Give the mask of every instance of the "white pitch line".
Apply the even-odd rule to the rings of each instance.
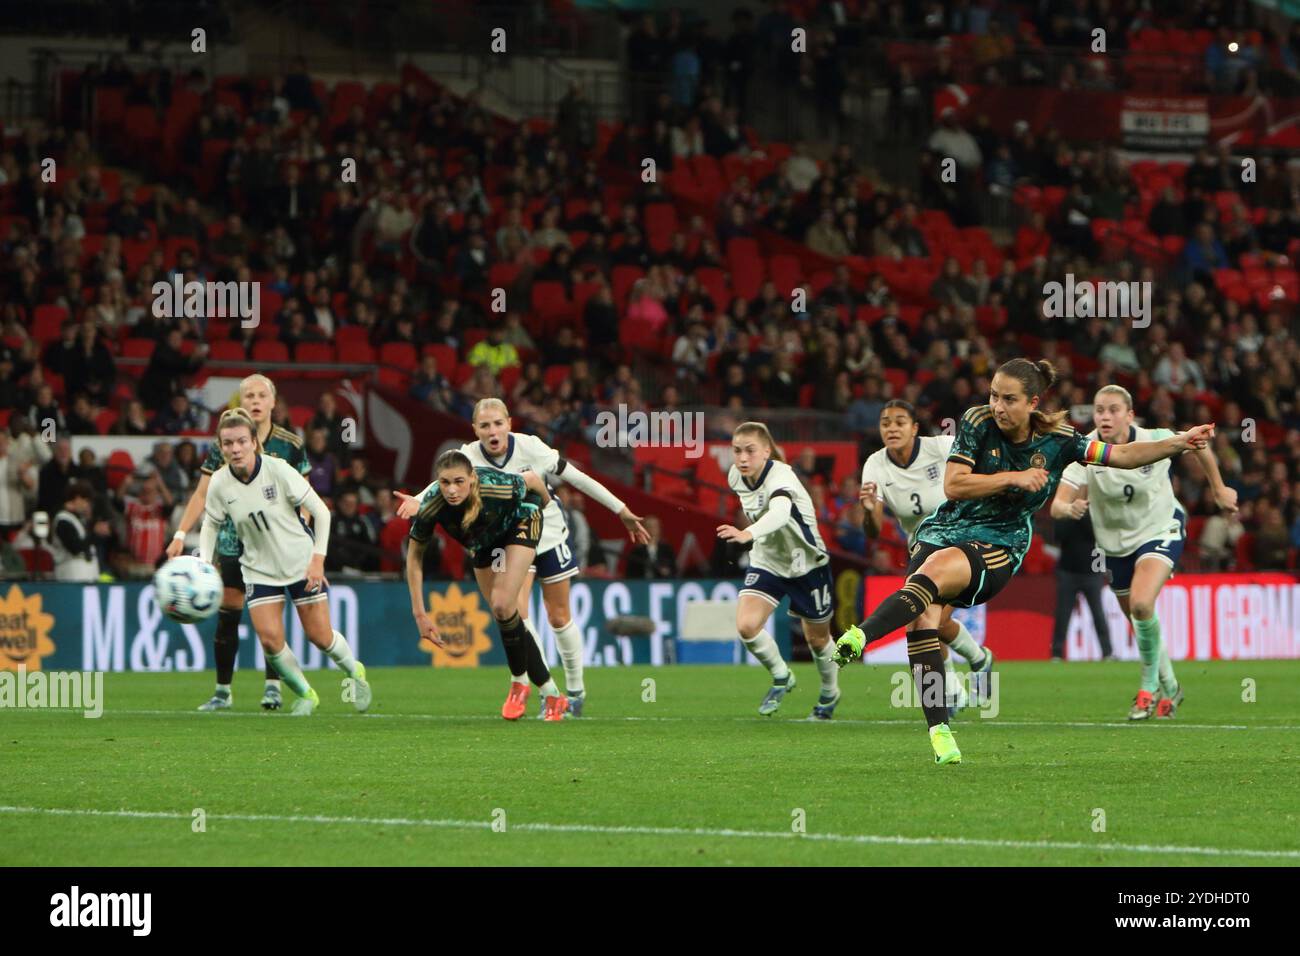
[[[867,719],[837,718],[830,721],[811,721],[801,718],[772,719],[755,717],[711,717],[659,716],[583,717],[582,722],[715,722],[722,721],[758,724],[775,723],[807,723],[820,725],[919,726],[920,715],[915,719]],[[1041,721],[974,718],[956,723],[957,730],[973,726],[1003,727],[1134,728],[1134,722]],[[256,711],[224,711],[216,714],[185,710],[125,709],[121,710],[105,709],[104,716],[149,716],[192,717],[219,721],[234,717],[274,719],[274,715]],[[468,720],[501,721],[500,716],[489,714],[444,715],[430,714],[374,714],[356,715],[348,713],[331,714],[318,711],[316,716],[356,718],[370,720],[380,719],[461,721]],[[1300,725],[1265,725],[1193,724],[1174,721],[1162,722],[1156,726],[1189,730],[1300,730]],[[52,712],[82,713],[83,708],[25,708],[12,710],[6,709],[6,713],[29,713]]]
[[[977,839],[957,837],[911,837],[891,835],[817,833],[798,834],[784,831],[761,831],[724,828],[687,828],[636,826],[607,826],[588,824],[511,823],[507,831],[534,833],[579,833],[611,835],[796,840],[864,845],[929,846],[951,846],[1001,849],[1080,850],[1092,852],[1126,852],[1146,854],[1179,854],[1216,857],[1242,856],[1271,859],[1300,860],[1300,850],[1259,850],[1243,848],[1050,841]],[[442,829],[491,830],[492,821],[446,819],[341,817],[318,815],[210,814],[204,818],[209,821],[410,827]],[[112,810],[0,806],[0,814],[99,817],[113,818],[191,820],[191,812]]]

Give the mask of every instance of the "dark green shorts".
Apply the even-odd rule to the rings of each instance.
[[[939,603],[960,607],[970,607],[986,603],[1004,588],[1014,575],[1016,564],[1010,552],[1002,545],[968,542],[950,545],[938,545],[927,542],[919,541],[913,545],[907,570],[909,576],[919,570],[930,555],[950,547],[956,548],[966,554],[971,570],[971,580],[967,588],[954,598],[940,597]]]

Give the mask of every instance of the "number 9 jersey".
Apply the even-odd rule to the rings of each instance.
[[[1097,544],[1107,556],[1126,556],[1150,541],[1182,538],[1182,530],[1178,513],[1186,513],[1175,497],[1170,477],[1171,459],[1166,459],[1131,470],[1071,463],[1063,472],[1061,480],[1075,488],[1086,487],[1091,520]],[[1128,441],[1158,441],[1175,435],[1170,429],[1147,429],[1131,425]],[[1086,437],[1098,440],[1094,430]]]

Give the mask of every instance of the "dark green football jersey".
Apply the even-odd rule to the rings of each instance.
[[[996,423],[990,406],[971,407],[963,416],[947,461],[970,465],[975,475],[1043,468],[1048,472],[1048,482],[1035,494],[1015,487],[989,497],[945,502],[916,529],[916,540],[942,545],[976,542],[1001,545],[1013,554],[1017,571],[1031,542],[1033,514],[1052,498],[1065,468],[1072,463],[1089,461],[1090,446],[1104,447],[1102,443],[1089,440],[1066,422],[1047,434],[1036,434],[1018,445],[1006,439]],[[1093,449],[1093,458],[1100,461],[1098,449]]]
[[[409,535],[414,540],[423,544],[429,540],[436,525],[441,525],[453,539],[464,545],[471,555],[477,557],[480,551],[495,546],[525,518],[539,513],[540,496],[528,489],[521,475],[489,468],[475,467],[482,505],[480,515],[468,529],[462,527],[466,504],[451,505],[443,497],[436,482],[421,500],[420,510],[412,522]]]
[[[278,426],[274,426],[263,448],[264,454],[285,460],[301,474],[306,476],[311,470],[302,441],[297,434]],[[228,518],[223,523],[218,535],[217,554],[223,556],[238,557],[242,550],[233,522]],[[201,467],[202,474],[211,475],[226,464],[218,442],[215,438],[208,448],[207,455]]]

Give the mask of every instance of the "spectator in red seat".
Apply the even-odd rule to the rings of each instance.
[[[323,428],[313,428],[309,431],[306,447],[307,458],[310,468],[306,476],[311,487],[323,498],[331,498],[334,493],[338,470],[338,461],[328,447],[328,432]]]
[[[1170,186],[1162,190],[1159,200],[1152,206],[1148,219],[1148,227],[1153,234],[1159,237],[1174,235],[1181,236],[1186,235],[1187,227],[1183,205],[1178,201],[1174,189]]]
[[[152,434],[165,435],[174,435],[186,431],[198,430],[201,426],[200,420],[188,397],[182,391],[171,396],[166,407],[155,416],[152,426]]]
[[[570,242],[567,234],[559,225],[561,208],[558,204],[552,204],[545,209],[541,216],[541,222],[531,239],[531,245],[537,248],[554,249],[558,246],[569,246]]]
[[[455,269],[464,289],[468,291],[480,291],[486,287],[488,270],[490,263],[486,240],[482,233],[472,233],[456,256]]]
[[[1208,222],[1201,222],[1196,226],[1192,239],[1188,241],[1183,254],[1184,265],[1193,275],[1211,273],[1214,269],[1227,268],[1230,264],[1223,246],[1214,233],[1213,227]]]
[[[238,214],[233,213],[227,217],[225,231],[212,245],[213,252],[219,256],[228,258],[237,256],[246,259],[250,250],[249,236],[245,230],[243,220]]]
[[[1265,498],[1256,503],[1256,516],[1258,523],[1251,550],[1251,560],[1257,570],[1281,570],[1286,568],[1289,542],[1286,524],[1282,512]]]
[[[643,277],[635,282],[631,291],[624,325],[631,336],[645,338],[659,338],[664,332],[669,322],[669,316],[662,302],[653,295],[649,283]]]
[[[707,327],[703,321],[697,318],[690,322],[687,331],[675,341],[671,359],[676,367],[677,378],[689,378],[698,384],[702,381],[706,372],[709,352]]]
[[[132,399],[127,404],[123,412],[115,423],[112,430],[114,434],[123,435],[146,435],[153,434],[143,403],[137,399]]]
[[[98,433],[95,423],[96,412],[86,394],[82,392],[75,395],[72,407],[66,418],[68,432],[74,435],[94,435]]]
[[[192,239],[200,244],[207,241],[208,233],[203,224],[199,209],[199,200],[191,196],[185,200],[185,206],[170,216],[162,232],[169,237],[180,239]]]
[[[166,406],[172,396],[180,392],[183,388],[182,379],[198,370],[202,365],[208,351],[207,342],[200,343],[192,357],[187,358],[181,353],[182,335],[179,329],[173,327],[167,334],[165,339],[157,344],[139,384],[138,393],[147,406],[158,408]]]
[[[975,305],[978,299],[977,291],[972,283],[962,273],[959,261],[954,257],[949,256],[945,261],[943,271],[930,286],[930,297],[941,303]]]
[[[40,385],[36,390],[35,398],[27,409],[27,419],[39,429],[44,429],[46,421],[54,421],[56,433],[65,432],[68,425],[64,419],[64,415],[55,396],[55,391],[48,385]],[[0,363],[0,371],[4,370],[4,363]]]

